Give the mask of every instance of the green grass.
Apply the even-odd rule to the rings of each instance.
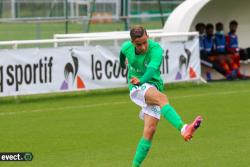
[[[45,95],[0,98],[0,136],[1,140],[0,147],[0,152],[32,152],[34,156],[33,162],[0,162],[0,166],[42,167],[46,166],[61,167],[129,167],[138,141],[142,134],[143,122],[138,119],[138,114],[139,108],[129,100],[127,89],[117,89],[109,91],[98,91]],[[143,167],[248,167],[250,160],[249,156],[250,148],[250,133],[249,129],[250,107],[250,81],[238,81],[234,82],[219,82],[202,85],[198,85],[190,83],[186,84],[168,85],[166,92],[172,104],[185,121],[190,122],[196,115],[201,114],[204,118],[204,123],[191,142],[189,143],[184,142],[177,131],[168,122],[162,118],[159,124],[157,132],[154,139],[152,148],[147,158],[143,163]]]
[[[56,22],[54,23],[0,23],[0,41],[24,40],[47,39],[53,39],[55,33],[56,34],[65,34],[65,23],[60,23]],[[116,22],[112,23],[102,23],[91,24],[89,28],[89,32],[99,32],[120,31],[124,31],[125,27],[123,22]],[[156,21],[135,22],[131,21],[131,26],[135,24],[140,24],[144,26],[145,28],[150,29],[158,29],[162,28],[161,23],[161,22],[156,20]],[[81,23],[69,23],[68,28],[68,33],[82,33],[86,32],[86,27]],[[37,47],[41,48],[44,47],[53,47],[53,44],[27,44],[25,45],[18,45],[18,48],[32,48]],[[9,46],[0,46],[0,49],[9,49],[13,47],[12,45],[7,45]],[[81,45],[80,43],[76,44],[75,42],[75,45]],[[63,45],[62,43],[60,46]]]
[[[52,39],[54,34],[64,34],[65,32],[65,23],[11,23],[1,23],[0,26],[0,41],[19,40],[23,40],[44,39]],[[114,23],[96,24],[91,24],[89,28],[90,32],[96,32],[117,31],[124,31],[125,26],[123,22],[118,22]],[[81,23],[69,23],[68,29],[68,33],[82,33],[86,31],[86,27]],[[147,28],[150,29],[159,29],[162,27],[160,21],[147,21],[143,22],[138,22],[136,23],[132,22],[131,25],[136,24],[141,24]]]

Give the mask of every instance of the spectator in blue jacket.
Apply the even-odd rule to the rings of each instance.
[[[217,22],[219,23],[216,23],[216,27],[215,40],[215,47],[216,53],[221,54],[226,54],[226,38],[224,32],[224,27],[222,23],[221,22]]]
[[[238,63],[239,63],[239,59],[241,60],[245,60],[250,59],[250,48],[248,48],[244,49],[239,47],[238,41],[238,37],[236,33],[237,31],[238,26],[238,22],[234,20],[232,20],[229,24],[229,31],[227,36],[226,37],[227,47],[227,51],[230,53],[235,54],[235,59],[239,58],[238,59]]]
[[[206,32],[206,35],[200,40],[202,40],[203,50],[202,49],[200,53],[201,55],[201,64],[202,64],[211,68],[213,68],[220,73],[225,76],[227,76],[227,71],[220,66],[216,60],[215,50],[214,33],[214,26],[211,24],[207,24],[205,28]],[[206,72],[209,73],[209,71]],[[208,80],[210,79],[209,77]]]
[[[227,54],[226,45],[226,37],[224,33],[224,27],[222,23],[221,22],[217,22],[219,23],[216,23],[216,31],[214,40],[215,46],[215,50],[216,58],[215,62],[216,60],[220,66],[226,71],[226,77],[229,78],[235,78],[237,75],[234,62],[232,61],[231,54],[230,56],[228,52]]]
[[[238,37],[236,33],[238,25],[238,22],[234,20],[230,22],[229,25],[229,31],[226,37],[226,39],[227,49],[228,53],[233,53],[231,54],[237,53],[239,52],[238,39]]]
[[[204,46],[203,42],[205,35],[205,31],[206,25],[205,24],[200,22],[201,23],[196,24],[195,28],[198,33],[199,31],[199,41],[200,51],[202,55],[204,51]]]
[[[240,49],[238,45],[238,37],[236,33],[238,25],[238,22],[234,20],[230,22],[229,27],[230,30],[227,36],[226,37],[226,48],[228,53],[230,53],[230,57],[232,61],[232,67],[235,72],[236,70],[237,76],[240,80],[241,79],[249,78],[249,76],[244,76],[246,75],[241,74],[240,69],[240,60],[244,60],[248,59],[248,55],[244,52],[247,52],[247,49]]]
[[[214,59],[214,55],[213,55],[215,50],[214,39],[214,26],[211,24],[207,24],[206,27],[206,35],[205,35],[203,40],[204,52],[205,56],[211,61],[215,60]]]

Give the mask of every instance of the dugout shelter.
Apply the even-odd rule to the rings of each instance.
[[[177,7],[169,17],[166,22],[164,26],[163,31],[167,33],[189,32],[195,30],[195,25],[199,22],[216,24],[218,22],[222,22],[224,25],[225,34],[228,32],[229,22],[236,19],[239,24],[238,28],[237,33],[239,40],[239,47],[245,48],[250,46],[249,38],[250,34],[250,22],[248,17],[250,16],[250,9],[249,11],[250,4],[248,0],[240,0],[236,1],[232,0],[187,0]],[[248,70],[247,66],[250,66],[244,63],[243,62],[241,66],[242,73],[250,75],[250,70]],[[213,75],[214,75],[215,79],[220,79],[224,77],[214,71],[212,71]],[[202,77],[203,75],[206,79],[205,74],[207,68],[203,68],[203,72]]]

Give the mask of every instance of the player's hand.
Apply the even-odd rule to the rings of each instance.
[[[134,77],[132,77],[130,81],[130,83],[132,83],[134,85],[140,85],[140,80],[138,78]]]

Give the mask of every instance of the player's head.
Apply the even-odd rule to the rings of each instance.
[[[224,27],[222,23],[221,22],[217,22],[219,23],[216,23],[215,28],[216,26],[216,31],[218,32],[223,31]]]
[[[204,34],[206,25],[205,24],[200,22],[201,23],[197,23],[195,27],[195,28],[197,32],[198,30],[199,34]]]
[[[229,25],[230,32],[235,33],[237,29],[238,25],[238,22],[236,20],[232,20]]]
[[[136,53],[139,54],[143,54],[143,53],[147,52],[148,46],[148,36],[145,28],[141,26],[137,25],[131,28],[130,33],[131,40],[134,45],[136,49]]]
[[[214,32],[214,28],[213,24],[210,23],[206,25],[206,32],[207,36],[212,36]]]

